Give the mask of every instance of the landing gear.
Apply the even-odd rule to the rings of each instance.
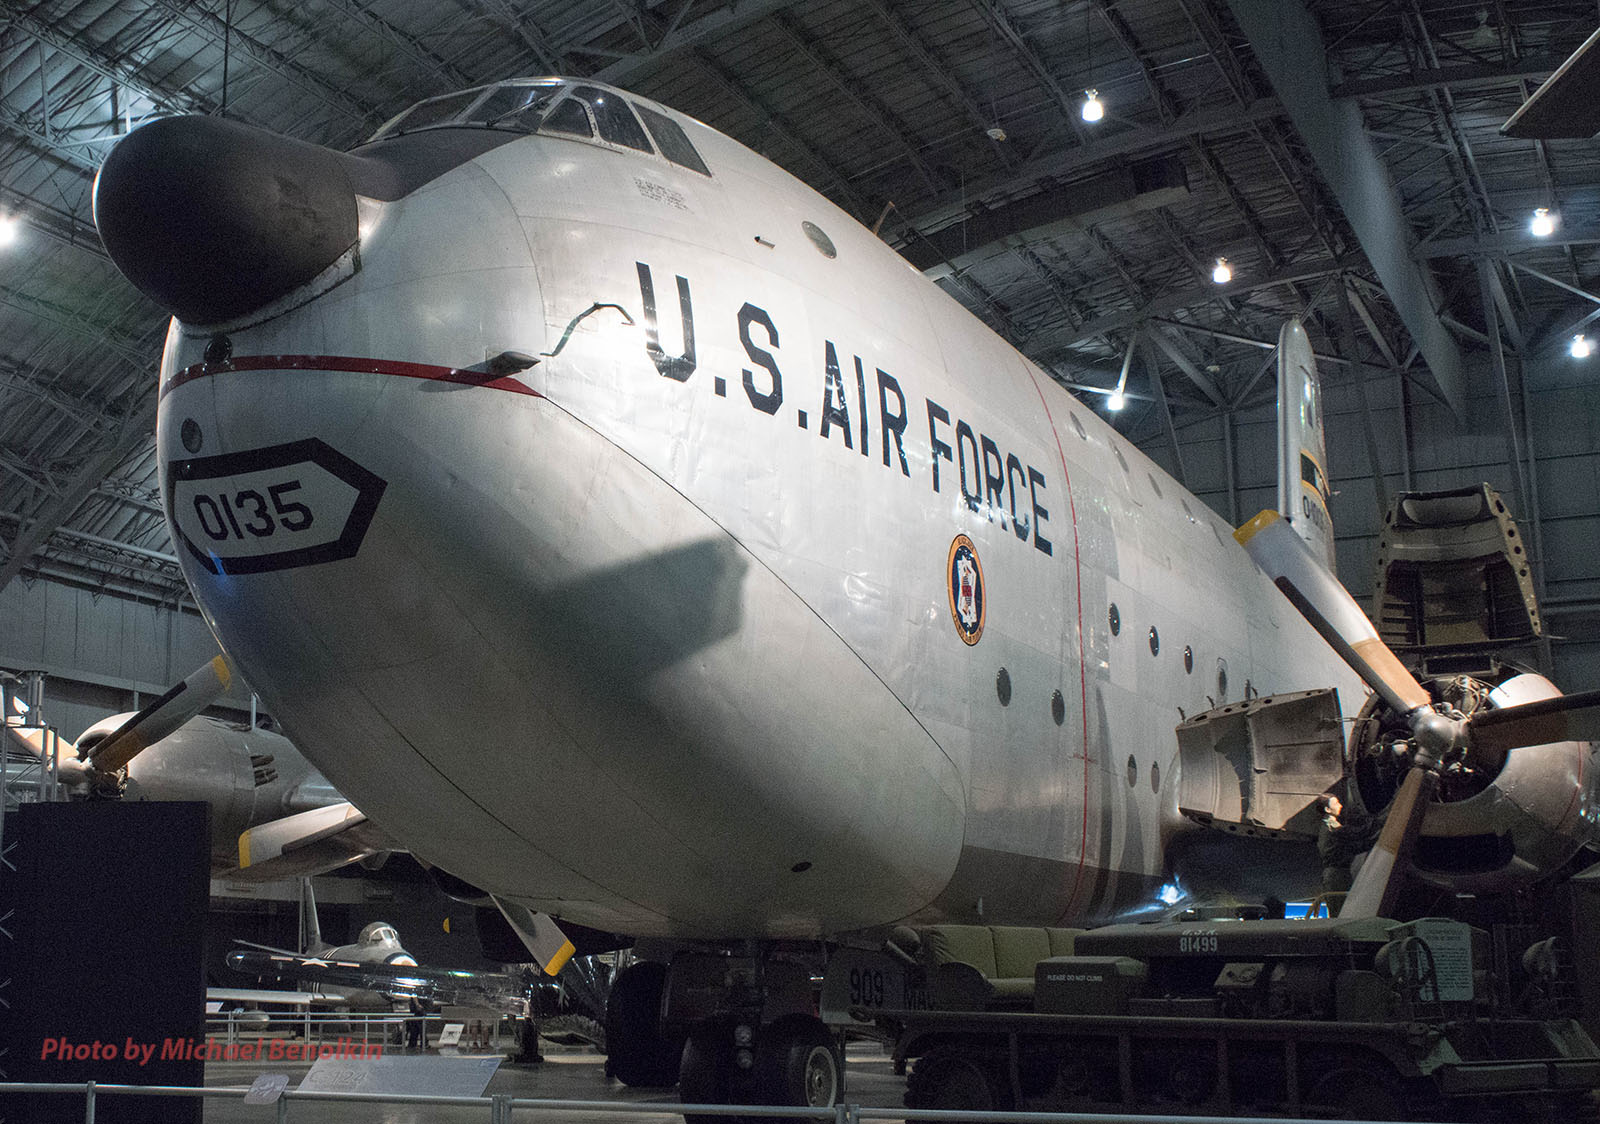
[[[755,1066],[757,1086],[762,1098],[760,1103],[814,1107],[831,1107],[839,1100],[843,1086],[842,1064],[831,1034],[819,1020],[805,1015],[789,1015],[763,1028],[758,1036]]]
[[[680,1059],[684,1045],[682,1036],[663,1035],[659,1016],[667,972],[666,964],[646,961],[634,964],[623,972],[612,986],[606,1009],[605,1029],[608,1052],[607,1074],[632,1087],[669,1087],[678,1079]]]
[[[747,1104],[787,1106],[832,1107],[844,1092],[842,1059],[828,1028],[812,1015],[790,1014],[758,1029],[720,1019],[701,1024],[691,1033],[683,1053],[679,1079],[679,1100],[685,1104]],[[717,1124],[717,1118],[685,1114],[687,1124]]]

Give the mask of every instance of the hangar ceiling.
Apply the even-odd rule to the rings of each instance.
[[[594,0],[7,0],[0,14],[0,210],[21,220],[15,239],[0,252],[0,585],[41,575],[176,603],[184,589],[160,515],[152,447],[155,371],[165,320],[107,261],[91,222],[93,172],[117,136],[157,115],[216,113],[333,147],[351,147],[418,98],[513,75],[591,75],[672,105],[739,139],[805,179],[882,236],[1030,357],[1102,412],[1128,356],[1127,405],[1114,422],[1136,442],[1157,446],[1182,424],[1272,399],[1271,349],[1283,317],[1300,314],[1331,368],[1398,373],[1410,392],[1464,412],[1464,369],[1486,365],[1491,331],[1515,354],[1549,349],[1600,314],[1593,287],[1600,241],[1600,155],[1592,141],[1507,139],[1499,127],[1600,23],[1596,3],[1497,0]],[[1087,89],[1104,99],[1105,119],[1087,124],[1079,111]],[[1548,238],[1528,233],[1537,206],[1558,220]],[[1234,280],[1213,282],[1216,258],[1227,258]]]

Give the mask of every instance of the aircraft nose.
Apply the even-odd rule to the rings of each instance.
[[[336,152],[238,123],[209,117],[190,116],[162,119],[136,129],[114,147],[97,175],[94,192],[94,218],[109,256],[135,286],[182,321],[201,325],[226,321],[254,311],[316,276],[357,243],[358,219],[355,193]]]

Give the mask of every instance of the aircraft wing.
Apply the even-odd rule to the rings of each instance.
[[[228,953],[227,965],[244,973],[373,991],[400,998],[416,997],[443,1004],[480,1004],[518,1016],[526,1013],[526,987],[520,976],[504,973],[491,973],[321,958],[257,947],[244,947]]]
[[[309,877],[326,873],[372,855],[403,848],[347,801],[294,814],[248,829],[239,836],[239,869],[224,876],[229,880],[250,882]]]
[[[207,987],[206,999],[211,1002],[234,1003],[272,1003],[303,1007],[321,1003],[341,1003],[345,998],[341,993],[267,989],[244,989]]]

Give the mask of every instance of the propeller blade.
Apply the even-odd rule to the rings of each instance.
[[[493,902],[547,976],[556,976],[575,953],[575,947],[562,931],[555,920],[548,915],[509,901],[495,897]]]
[[[1386,817],[1379,839],[1367,855],[1339,912],[1339,918],[1387,917],[1395,906],[1401,885],[1398,872],[1403,870],[1413,848],[1428,804],[1438,786],[1438,774],[1431,769],[1415,766],[1406,775]]]
[[[393,842],[348,801],[290,815],[245,829],[238,838],[239,870],[228,877],[250,882],[295,877],[306,878],[331,871],[371,854]]]
[[[225,657],[218,655],[137,713],[121,726],[90,748],[88,759],[94,771],[104,774],[114,773],[144,749],[175,731],[223,694],[232,681],[232,670]]]
[[[1323,637],[1397,714],[1406,715],[1430,704],[1430,696],[1382,640],[1360,606],[1336,578],[1322,566],[1302,539],[1275,510],[1263,511],[1235,532],[1235,538]]]
[[[1475,753],[1502,755],[1517,748],[1566,741],[1600,741],[1600,691],[1588,691],[1479,712],[1471,717],[1468,726],[1470,745]]]

